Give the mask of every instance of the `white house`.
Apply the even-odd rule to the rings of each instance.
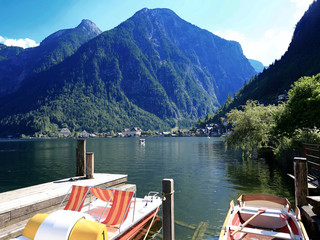
[[[123,136],[128,137],[142,136],[141,135],[142,130],[140,128],[136,127],[135,127],[131,129],[129,129],[127,128],[122,131]]]
[[[59,134],[57,134],[61,137],[67,137],[71,135],[71,133],[69,129],[67,128],[62,128]]]
[[[205,131],[206,135],[208,135],[209,136],[213,130],[213,127],[206,126]]]
[[[79,132],[79,137],[82,138],[89,138],[89,133],[84,130],[84,132],[83,130],[80,134]]]

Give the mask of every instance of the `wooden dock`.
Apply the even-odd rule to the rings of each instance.
[[[70,178],[42,184],[2,193],[0,193],[0,240],[8,239],[20,235],[25,225],[30,218],[37,213],[48,213],[57,209],[57,208],[72,185],[92,186],[109,187],[118,187],[127,190],[136,190],[135,185],[125,184],[127,180],[127,175],[94,173],[94,178],[88,179],[83,176]]]
[[[294,157],[294,175],[287,174],[295,180],[295,198],[296,206],[300,209],[303,221],[311,239],[317,239],[320,235],[320,145],[316,144],[304,144],[304,153],[305,157]]]

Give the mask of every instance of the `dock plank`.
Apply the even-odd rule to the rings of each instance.
[[[17,208],[20,208],[45,201],[49,199],[60,197],[65,195],[71,187],[72,185],[93,186],[104,185],[108,185],[108,183],[114,183],[118,184],[127,180],[127,175],[113,174],[103,174],[95,173],[94,179],[90,179],[78,178],[80,180],[73,181],[69,181],[69,178],[53,182],[46,183],[24,188],[6,192],[0,194],[0,214],[4,213]],[[110,187],[114,184],[109,184]]]

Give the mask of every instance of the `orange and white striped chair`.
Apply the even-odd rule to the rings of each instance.
[[[106,225],[108,227],[116,228],[120,229],[120,228],[122,224],[126,219],[128,215],[131,203],[132,203],[135,192],[123,191],[114,189],[109,189],[91,188],[91,191],[93,195],[103,201],[107,202],[105,209],[107,208],[108,204],[112,203],[111,207],[105,220],[101,222],[102,223]],[[104,214],[104,212],[103,212],[101,216]],[[101,217],[100,216],[100,218],[99,223],[101,219]]]
[[[113,192],[116,190],[103,188],[92,187],[90,190],[93,195],[97,198],[105,202],[112,202],[112,200]]]
[[[77,211],[80,212],[82,208],[87,194],[88,194],[90,187],[86,186],[78,186],[74,185],[69,189],[71,189],[71,193],[68,201],[64,209],[65,210]],[[70,190],[69,190],[65,197],[58,208],[58,210],[66,198]]]

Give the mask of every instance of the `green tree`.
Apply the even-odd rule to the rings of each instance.
[[[291,89],[288,94],[289,98],[288,102],[285,105],[284,111],[276,119],[276,132],[284,136],[292,137],[300,132],[299,130],[304,129],[319,129],[320,127],[320,74],[312,77],[303,77],[293,84]]]
[[[226,135],[226,147],[242,148],[244,151],[249,153],[257,150],[263,148],[271,148],[275,145],[276,139],[272,133],[274,122],[274,118],[279,112],[282,108],[282,105],[278,106],[272,105],[267,106],[261,105],[256,101],[248,100],[245,106],[243,106],[243,110],[234,109],[226,114],[228,123],[233,125],[232,132]]]
[[[112,137],[116,136],[115,132],[112,130],[110,132],[110,136],[112,136]]]

